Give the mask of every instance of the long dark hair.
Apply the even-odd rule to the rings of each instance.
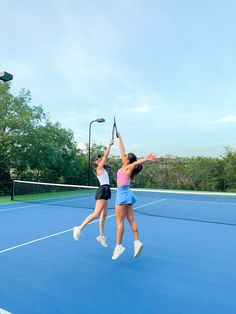
[[[109,163],[105,163],[103,167],[108,173],[109,176],[111,169],[111,165]],[[93,162],[92,164],[93,166],[93,173],[96,177],[97,175],[97,169],[98,165]]]
[[[137,165],[132,172],[131,177],[132,180],[142,169],[144,167],[140,164],[141,165]],[[127,157],[130,163],[131,164],[136,161],[137,161],[137,159],[136,155],[132,153],[128,153]]]

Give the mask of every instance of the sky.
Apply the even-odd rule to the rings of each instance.
[[[236,21],[235,17],[236,5],[235,0],[181,0],[46,0],[0,0],[0,27],[1,33],[0,70],[6,70],[15,76],[11,84],[11,92],[17,96],[22,88],[30,89],[32,97],[31,105],[41,105],[52,121],[61,123],[62,127],[72,130],[79,147],[83,147],[88,141],[89,122],[101,117],[105,119],[105,123],[93,123],[91,127],[91,143],[107,145],[111,137],[113,119],[115,115],[118,129],[122,136],[127,152],[131,151],[140,156],[153,152],[158,156],[169,154],[177,156],[206,156],[219,157],[223,155],[226,147],[236,148]],[[113,154],[118,154],[118,144],[111,149]]]

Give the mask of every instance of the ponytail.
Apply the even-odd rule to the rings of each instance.
[[[137,165],[134,169],[131,175],[131,179],[132,179],[142,170],[143,166],[140,164],[141,165]],[[137,158],[135,154],[131,153],[130,152],[127,156],[128,159],[131,164],[136,161],[137,161]]]
[[[131,175],[131,179],[132,179],[136,176],[137,176],[140,171],[142,170],[143,166],[141,165],[139,165],[135,167]]]

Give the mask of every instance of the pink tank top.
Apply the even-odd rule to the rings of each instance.
[[[117,185],[120,186],[120,185],[124,186],[128,186],[130,184],[131,178],[124,174],[121,168],[120,168],[117,173]]]

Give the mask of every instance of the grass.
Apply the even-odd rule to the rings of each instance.
[[[76,189],[78,190],[67,191],[51,192],[44,192],[32,194],[15,195],[14,200],[17,201],[23,201],[27,202],[31,201],[44,200],[55,199],[68,197],[81,196],[90,195],[94,195],[94,189],[90,189],[80,190]],[[0,196],[0,204],[6,204],[11,202],[11,197],[9,196]]]
[[[6,204],[11,202],[11,197],[9,196],[0,196],[0,204]]]

